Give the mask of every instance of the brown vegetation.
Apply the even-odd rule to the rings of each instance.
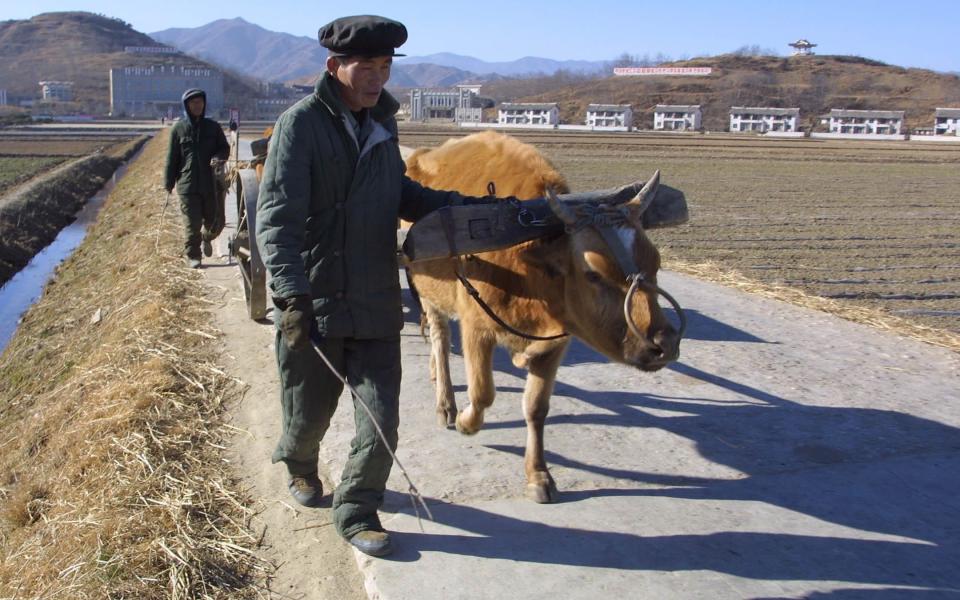
[[[655,104],[701,104],[704,116],[703,125],[706,130],[723,131],[729,126],[729,107],[737,106],[799,107],[804,128],[815,126],[818,117],[833,108],[905,110],[907,128],[932,127],[934,108],[960,105],[960,77],[921,69],[906,69],[856,57],[824,56],[775,57],[724,55],[669,63],[663,66],[712,67],[713,73],[706,77],[612,77],[596,80],[580,80],[571,76],[495,82],[483,86],[483,94],[499,101],[559,102],[561,122],[584,123],[587,103],[632,104],[637,128],[651,129]]]
[[[180,266],[178,224],[168,217],[161,235],[158,229],[163,193],[159,186],[166,135],[152,141],[111,194],[98,221],[74,256],[62,265],[0,359],[0,597],[95,598],[212,598],[252,596],[262,573],[251,549],[258,541],[246,528],[249,512],[234,485],[224,474],[220,449],[227,432],[218,420],[225,401],[239,393],[236,385],[210,359],[215,353],[217,332],[210,329],[206,301],[197,292],[199,275]]]

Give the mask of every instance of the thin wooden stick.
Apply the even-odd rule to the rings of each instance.
[[[390,455],[405,478],[409,486],[408,490],[410,494],[412,503],[420,529],[424,531],[417,502],[418,500],[430,520],[434,519],[431,511],[394,452],[380,426],[368,405],[357,391],[333,365],[312,338],[311,345],[316,352],[331,371],[351,392],[355,398],[360,404],[374,425],[377,433],[384,443]]]

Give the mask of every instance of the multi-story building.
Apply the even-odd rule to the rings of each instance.
[[[633,113],[630,105],[588,104],[586,112],[586,125],[593,128],[625,128],[628,130],[632,129],[633,123]]]
[[[262,82],[258,88],[259,94],[255,102],[255,109],[253,119],[274,121],[285,111],[305,96],[313,94],[314,86],[304,85],[290,85],[272,82]]]
[[[155,118],[164,114],[179,115],[183,112],[181,97],[184,91],[191,88],[199,88],[205,90],[207,99],[206,116],[217,119],[224,106],[223,83],[223,75],[221,71],[204,66],[156,65],[147,67],[136,66],[110,69],[110,96],[112,116],[144,117]]]
[[[697,130],[701,129],[702,114],[700,105],[656,105],[654,113],[654,130]]]
[[[960,136],[960,108],[936,108],[935,115],[935,121],[933,135],[947,135]]]
[[[904,111],[858,110],[832,109],[829,115],[829,133],[844,135],[900,135],[903,127]]]
[[[441,119],[453,121],[472,121],[479,112],[465,109],[481,109],[481,102],[479,95],[480,86],[465,84],[452,89],[439,89],[417,88],[410,91],[410,121],[424,121],[430,119]]]
[[[297,102],[299,98],[275,97],[271,98],[258,98],[255,103],[256,109],[256,119],[261,120],[275,121],[281,114]]]
[[[509,125],[553,126],[559,124],[559,109],[557,103],[502,103],[498,110],[498,124]]]
[[[42,81],[38,83],[42,89],[42,97],[44,101],[58,102],[68,102],[73,100],[73,88],[74,82],[70,81]]]
[[[0,106],[3,106],[8,104],[7,93],[6,89],[0,89]]]
[[[746,107],[735,107],[730,108],[730,123],[729,128],[731,132],[794,132],[798,131],[799,108]]]

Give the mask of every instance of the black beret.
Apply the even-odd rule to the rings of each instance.
[[[339,18],[320,28],[318,35],[320,45],[328,49],[330,56],[405,56],[394,52],[407,40],[407,31],[404,25],[396,21],[378,16],[360,15]]]

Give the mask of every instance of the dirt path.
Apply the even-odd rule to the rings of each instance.
[[[247,317],[238,267],[217,256],[208,260],[203,270],[210,300],[215,303],[216,326],[224,332],[222,362],[233,376],[243,381],[247,389],[242,401],[230,411],[234,419],[229,423],[238,430],[228,455],[256,503],[257,516],[253,524],[254,531],[263,531],[264,557],[278,566],[269,588],[279,596],[310,600],[359,600],[367,598],[353,551],[336,533],[331,525],[329,503],[320,509],[306,509],[294,503],[287,493],[285,469],[280,465],[271,465],[270,458],[280,431],[279,387],[273,349],[274,327],[270,322],[257,323]],[[331,489],[339,471],[332,480],[328,465],[320,464],[325,489]]]

